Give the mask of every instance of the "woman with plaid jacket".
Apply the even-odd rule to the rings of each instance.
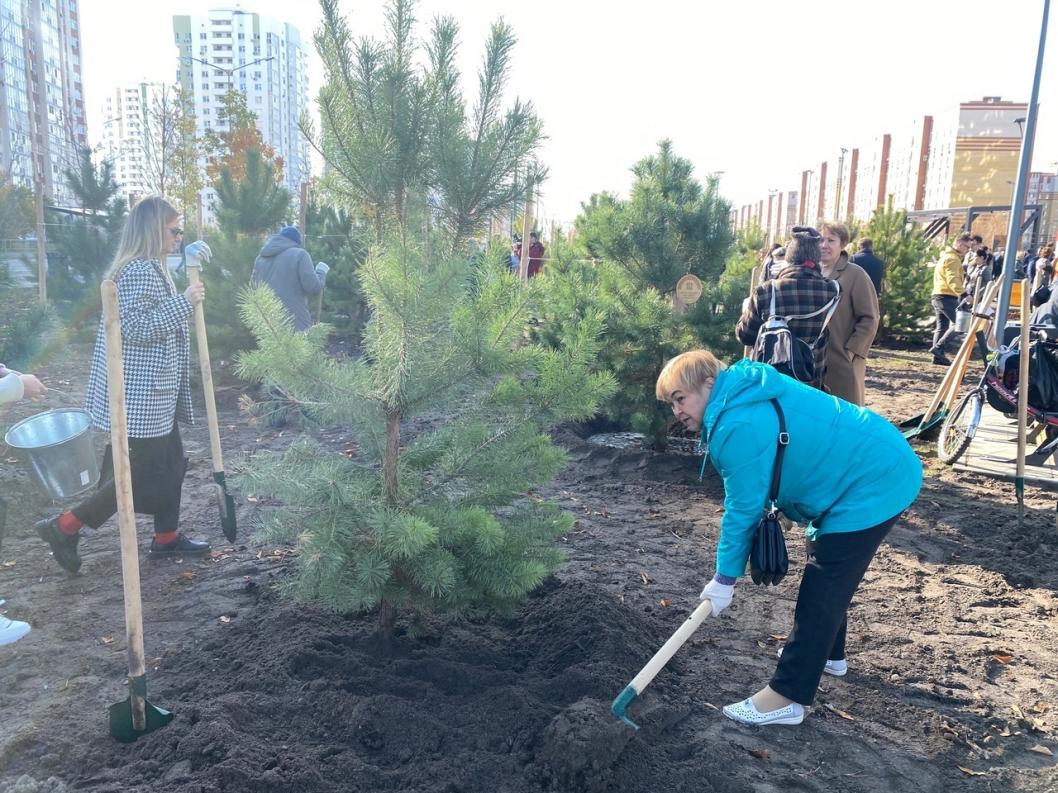
[[[179,294],[164,261],[167,254],[179,249],[182,234],[176,209],[160,197],[148,197],[137,203],[129,213],[115,258],[106,276],[117,283],[132,484],[136,511],[153,515],[155,534],[150,547],[150,557],[204,554],[210,550],[209,543],[190,540],[177,530],[186,463],[177,422],[193,423],[189,379],[190,349],[189,319],[196,305],[204,300],[204,285],[195,283]],[[71,510],[37,523],[34,529],[49,544],[57,562],[70,573],[76,573],[82,564],[76,550],[83,525],[98,528],[115,514],[117,508],[111,445],[106,446],[99,486],[90,497]],[[97,430],[110,431],[105,336],[101,319],[86,394],[86,407]]]
[[[828,332],[827,324],[831,314],[839,299],[840,291],[837,284],[823,277],[820,268],[820,234],[812,227],[794,227],[792,240],[786,245],[784,265],[772,280],[767,280],[755,288],[750,298],[745,301],[743,312],[736,326],[735,333],[739,341],[748,347],[755,348],[759,334],[766,321],[772,316],[772,297],[774,293],[774,316],[787,318],[790,331],[795,339],[805,344],[811,351],[813,366],[812,378],[807,384],[822,390],[826,371]]]

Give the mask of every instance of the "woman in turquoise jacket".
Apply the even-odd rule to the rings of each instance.
[[[716,556],[716,574],[701,593],[717,615],[732,602],[735,581],[744,574],[754,535],[768,497],[779,429],[778,416],[770,400],[779,402],[790,439],[784,454],[777,505],[788,518],[807,525],[807,560],[795,608],[794,623],[770,684],[746,700],[724,707],[727,717],[748,724],[800,724],[806,706],[812,703],[822,674],[844,675],[847,669],[844,652],[846,611],[879,545],[903,511],[916,499],[922,480],[921,462],[900,433],[882,417],[778,373],[769,365],[743,360],[728,369],[705,349],[680,354],[666,365],[657,381],[657,398],[671,404],[675,416],[691,431],[701,431],[701,441],[724,483],[725,499]]]

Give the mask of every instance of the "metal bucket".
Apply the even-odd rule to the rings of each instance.
[[[95,485],[99,478],[99,468],[90,430],[91,425],[89,413],[80,409],[65,408],[47,411],[28,418],[15,425],[6,433],[5,441],[15,453],[41,491],[51,499],[66,499],[79,494]]]
[[[959,333],[965,333],[970,330],[972,319],[972,312],[966,308],[961,307],[956,311],[955,322],[955,330]]]

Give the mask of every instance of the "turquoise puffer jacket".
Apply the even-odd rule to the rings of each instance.
[[[821,534],[865,530],[892,518],[914,502],[922,483],[922,463],[896,428],[881,416],[783,376],[766,364],[744,360],[719,373],[703,417],[702,439],[708,447],[708,457],[724,481],[725,500],[716,560],[717,572],[734,578],[744,573],[753,537],[769,492],[779,423],[770,399],[775,398],[782,408],[790,440],[784,456],[778,506],[792,520],[809,524],[806,535],[813,538]]]

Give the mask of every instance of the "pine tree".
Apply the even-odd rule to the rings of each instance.
[[[358,280],[359,268],[366,257],[371,238],[371,231],[363,224],[356,224],[349,213],[337,208],[310,203],[306,212],[305,245],[314,262],[324,261],[331,266],[326,285],[323,319],[334,327],[337,335],[354,344],[359,343],[362,330],[368,315],[368,307]]]
[[[56,255],[49,257],[48,278],[49,296],[58,302],[62,312],[86,317],[99,315],[101,304],[98,286],[115,253],[127,210],[126,200],[119,195],[119,188],[115,180],[112,163],[104,161],[97,166],[92,160],[90,150],[82,149],[78,155],[78,167],[64,170],[64,176],[82,214],[73,218],[63,213],[48,212],[48,221],[53,224],[48,239],[55,249]]]
[[[644,434],[651,448],[664,449],[668,440],[668,429],[672,419],[671,410],[655,398],[654,383],[666,361],[696,345],[692,331],[672,311],[671,302],[651,287],[642,288],[623,268],[607,260],[593,265],[577,261],[560,249],[552,253],[552,266],[535,280],[542,283],[536,310],[539,321],[533,336],[546,346],[558,349],[579,331],[580,325],[601,323],[605,328],[595,364],[597,371],[612,373],[619,386],[601,407],[603,413],[620,426]]]
[[[291,193],[277,182],[275,164],[265,159],[261,151],[248,147],[240,153],[241,172],[237,176],[234,164],[221,167],[218,178],[214,185],[218,199],[216,215],[219,227],[230,233],[246,234],[260,236],[283,220],[290,207]]]
[[[921,229],[907,222],[906,211],[893,209],[891,195],[885,207],[875,210],[864,235],[872,240],[874,251],[886,264],[880,301],[882,317],[880,332],[892,337],[918,340],[928,336],[928,320],[932,312],[930,301],[933,273],[927,265],[936,254],[935,247],[923,235]]]
[[[548,484],[565,462],[565,453],[551,443],[547,431],[559,422],[590,417],[614,386],[609,374],[592,373],[601,326],[585,320],[553,350],[524,341],[535,285],[519,283],[499,260],[477,264],[457,252],[459,230],[446,222],[425,236],[420,230],[438,206],[430,175],[438,171],[427,136],[437,127],[437,83],[413,68],[417,51],[411,2],[397,0],[389,8],[390,38],[385,44],[363,41],[353,51],[348,28],[331,0],[324,0],[324,25],[316,37],[328,76],[320,98],[323,127],[319,144],[330,167],[324,186],[367,217],[374,242],[359,272],[359,283],[370,310],[361,359],[337,361],[325,354],[326,325],[295,334],[268,289],[253,290],[243,301],[243,315],[258,341],[258,349],[240,356],[240,373],[276,389],[314,418],[348,427],[358,443],[353,460],[305,439],[279,455],[256,455],[242,477],[249,492],[273,495],[284,503],[268,524],[271,537],[296,538],[300,549],[294,595],[345,610],[378,609],[383,634],[392,632],[397,609],[510,608],[554,569],[561,557],[553,541],[573,524],[552,501],[527,496],[529,489]],[[498,173],[497,184],[514,181],[514,173]],[[474,216],[473,201],[459,211]]]
[[[364,358],[338,362],[327,357],[325,325],[294,334],[268,289],[254,290],[243,303],[243,317],[258,339],[258,350],[240,356],[239,374],[275,387],[323,421],[347,426],[358,442],[353,460],[304,439],[279,456],[256,456],[241,481],[247,492],[276,496],[285,503],[268,524],[271,538],[297,539],[299,574],[292,586],[295,595],[345,610],[378,609],[384,633],[393,629],[396,608],[460,610],[471,607],[510,608],[555,568],[561,557],[553,542],[573,524],[552,501],[526,497],[527,490],[548,484],[565,463],[565,453],[552,444],[546,432],[558,422],[589,418],[614,386],[608,374],[592,374],[601,327],[585,321],[558,350],[521,342],[532,286],[520,284],[498,264],[475,269],[465,257],[423,259],[421,250],[398,238],[376,247],[361,269],[361,282],[373,315],[364,333]]]
[[[612,261],[624,268],[632,279],[643,287],[649,286],[668,296],[673,290],[679,278],[690,272],[705,282],[715,281],[722,271],[734,238],[729,223],[730,204],[719,196],[717,180],[710,176],[704,189],[694,177],[690,161],[676,155],[669,140],[659,142],[657,153],[641,160],[632,167],[635,178],[629,200],[623,201],[609,194],[595,195],[575,221],[580,242],[590,255]]]

